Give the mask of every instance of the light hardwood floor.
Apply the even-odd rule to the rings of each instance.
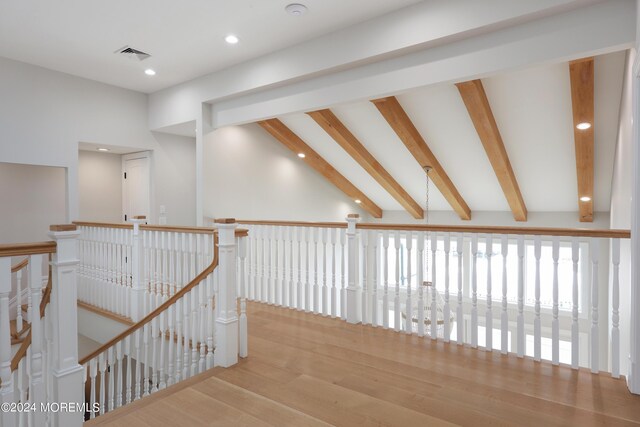
[[[565,366],[554,367],[547,363],[481,351],[365,326],[347,324],[343,321],[250,302],[248,306],[249,332],[249,357],[230,369],[216,368],[97,419],[91,423],[131,427],[167,425],[191,426],[202,425],[237,426],[310,426],[331,425],[352,426],[375,425],[418,426],[455,425],[481,426],[485,425],[524,426],[597,425],[616,426],[640,423],[640,397],[628,393],[624,380],[614,380],[607,374],[593,375],[587,370],[574,371]]]

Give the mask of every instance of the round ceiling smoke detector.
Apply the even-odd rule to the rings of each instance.
[[[286,6],[285,9],[286,12],[294,16],[299,16],[303,15],[307,12],[307,8],[304,4],[293,3]]]

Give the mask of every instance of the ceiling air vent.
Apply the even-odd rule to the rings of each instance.
[[[115,53],[120,54],[128,58],[133,60],[142,61],[150,57],[151,55],[128,46],[118,49]]]

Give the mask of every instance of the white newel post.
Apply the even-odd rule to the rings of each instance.
[[[631,255],[630,314],[630,339],[629,372],[627,380],[629,390],[633,393],[640,394],[640,277],[640,145],[640,134],[639,130],[640,120],[640,55],[636,54],[635,64],[633,68],[632,89],[633,93],[632,110],[633,118],[632,141],[632,156],[631,209]]]
[[[31,382],[29,392],[32,396],[31,401],[38,404],[46,401],[46,393],[43,375],[43,360],[42,356],[43,346],[43,335],[40,308],[42,293],[42,273],[43,255],[32,255],[30,258],[29,291],[31,295],[32,306],[31,317],[31,349],[30,353],[31,373]],[[41,411],[34,411],[34,425],[45,425],[45,414]]]
[[[63,404],[81,405],[83,401],[83,379],[84,369],[78,363],[77,302],[77,267],[79,262],[77,251],[77,239],[80,234],[75,225],[51,225],[49,236],[56,241],[57,248],[51,262],[52,272],[52,288],[50,306],[50,311],[53,333],[53,350],[52,379],[53,403]],[[80,426],[83,422],[83,412],[60,411],[50,413],[52,425],[62,427]]]
[[[235,231],[237,224],[234,219],[219,219],[215,221],[218,232],[218,280],[219,288],[217,304],[216,335],[215,366],[229,367],[237,363],[239,346],[238,335],[239,331],[237,309],[236,255],[236,246]]]
[[[356,224],[359,219],[359,214],[349,214],[347,218],[347,248],[348,256],[347,260],[348,264],[348,284],[346,292],[347,302],[346,306],[347,322],[355,324],[360,323],[362,319],[361,306],[360,289],[357,272],[358,258],[358,245],[356,239]]]
[[[14,386],[12,382],[11,365],[11,345],[10,328],[9,305],[9,296],[11,289],[11,257],[4,257],[0,259],[0,379],[1,383],[0,390],[0,403],[4,404],[14,402]],[[0,411],[0,425],[5,426],[11,426],[16,424],[16,414],[8,411]]]
[[[146,286],[144,282],[144,263],[142,234],[139,228],[140,224],[144,224],[146,221],[145,217],[135,217],[129,221],[133,223],[132,261],[132,280],[131,303],[131,317],[134,322],[141,320],[146,314],[144,309],[145,293]]]

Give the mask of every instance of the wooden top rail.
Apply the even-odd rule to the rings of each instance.
[[[630,230],[614,229],[557,228],[545,227],[519,227],[497,226],[469,226],[447,225],[415,224],[360,223],[356,223],[356,228],[365,229],[403,231],[428,231],[445,232],[522,235],[560,236],[579,237],[616,238],[630,238]],[[338,228],[347,228],[347,222],[312,222],[290,221],[250,220],[240,220],[236,222],[246,225],[263,225],[309,227]]]
[[[56,243],[52,240],[47,242],[26,243],[6,244],[0,244],[0,257],[5,257],[24,256],[51,253],[56,253]]]
[[[251,220],[237,220],[238,224],[249,225],[264,225],[285,226],[308,227],[335,228],[347,228],[347,223],[343,222],[316,222],[294,221],[285,221]]]
[[[202,227],[180,226],[174,226],[152,225],[141,224],[139,229],[149,231],[159,231],[183,233],[206,234],[213,234],[217,232],[217,229],[213,227]],[[72,223],[78,226],[102,228],[133,229],[133,224],[125,223],[109,223],[97,222],[75,221]],[[247,230],[243,229],[236,229],[236,237],[245,237],[248,235]]]
[[[170,306],[174,304],[188,292],[200,283],[210,274],[211,274],[218,265],[218,238],[216,233],[214,236],[214,257],[210,265],[185,286],[165,302],[147,315],[141,320],[130,327],[79,361],[79,365],[84,365],[92,359],[96,357],[117,343],[152,321],[155,317],[159,316],[161,312],[167,310]]]
[[[467,226],[445,225],[415,224],[394,224],[372,223],[360,223],[355,226],[361,229],[412,231],[426,231],[468,233],[497,234],[520,235],[561,236],[576,237],[615,238],[630,238],[630,230],[608,229],[553,228],[543,227],[518,227],[496,226]]]
[[[20,262],[16,264],[11,267],[11,273],[13,273],[17,272],[21,270],[27,266],[29,262],[29,258],[26,258]]]

